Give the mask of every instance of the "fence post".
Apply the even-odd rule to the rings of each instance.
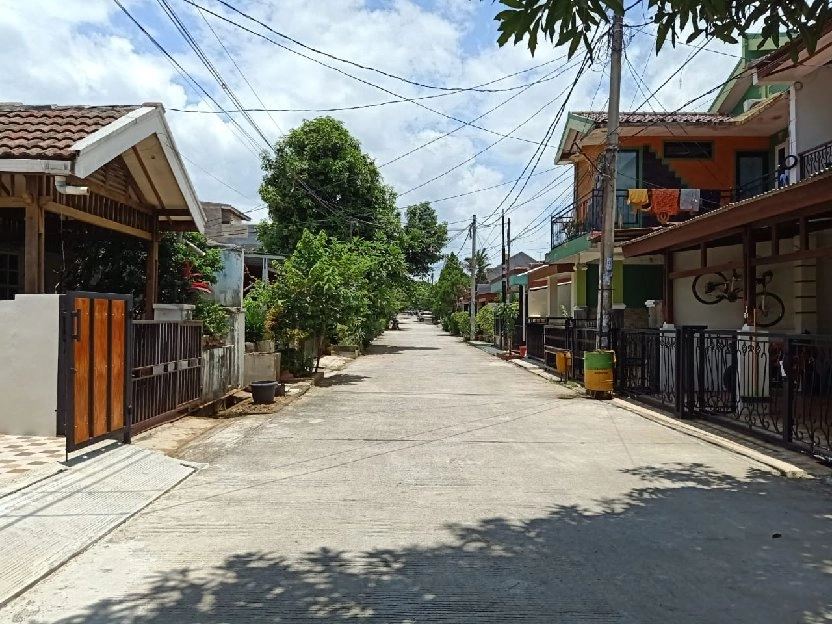
[[[785,417],[782,434],[784,443],[788,444],[792,442],[793,436],[794,410],[794,384],[792,362],[792,342],[790,338],[785,341],[784,365],[786,373],[786,395],[785,400],[786,404]]]
[[[681,327],[677,327],[674,332],[675,336],[674,363],[674,381],[675,389],[674,406],[676,417],[684,418],[683,409],[683,399],[684,393],[682,367],[683,360],[682,353],[684,347],[683,338],[683,331]]]
[[[706,356],[705,352],[706,344],[706,337],[704,329],[698,332],[698,356],[696,359],[697,363],[696,380],[698,386],[697,397],[697,401],[694,409],[702,410],[705,405],[705,378]]]

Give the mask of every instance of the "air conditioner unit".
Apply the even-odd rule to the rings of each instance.
[[[764,100],[759,98],[757,99],[749,99],[744,102],[743,107],[743,111],[746,112],[752,108],[754,106],[759,103],[763,101]]]

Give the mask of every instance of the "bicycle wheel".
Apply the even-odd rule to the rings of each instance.
[[[784,318],[785,312],[785,305],[781,298],[776,294],[765,292],[760,292],[755,295],[756,307],[756,326],[766,328],[771,327],[777,324]]]
[[[700,275],[695,278],[692,285],[693,296],[701,303],[707,305],[714,305],[724,300],[728,281],[722,273],[717,272],[713,273]]]

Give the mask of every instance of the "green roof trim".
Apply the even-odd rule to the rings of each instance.
[[[546,261],[550,263],[556,263],[561,260],[570,256],[589,250],[593,246],[587,237],[581,237],[563,243],[552,249],[546,256]]]
[[[566,147],[567,138],[570,131],[574,131],[579,134],[584,134],[594,128],[594,124],[593,120],[587,118],[579,115],[573,112],[569,112],[559,144],[555,164],[561,164],[562,155]]]
[[[528,287],[528,274],[516,274],[510,276],[509,281],[510,286],[521,286]]]

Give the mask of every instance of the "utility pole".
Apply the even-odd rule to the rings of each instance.
[[[619,114],[621,79],[621,66],[623,42],[623,15],[613,14],[612,33],[609,99],[607,123],[606,163],[604,181],[602,246],[599,270],[599,278],[597,324],[598,328],[596,347],[603,350],[610,350],[610,329],[612,313],[612,289],[614,242],[614,232],[616,205],[616,185],[617,157],[619,138]]]
[[[506,251],[505,222],[504,210],[501,215],[501,225],[502,247],[502,276],[503,278],[501,283],[502,289],[502,302],[506,302],[507,290],[506,280],[507,274],[506,264],[507,260]]]
[[[506,243],[507,247],[506,254],[506,273],[507,291],[505,301],[506,303],[510,303],[511,297],[510,278],[511,264],[510,266],[511,254],[511,242],[510,231],[511,221],[509,217],[507,221],[506,236]]]
[[[477,258],[476,235],[476,215],[473,215],[471,230],[472,245],[471,256],[471,283],[470,308],[470,332],[471,340],[474,340],[476,333],[476,296],[477,284],[476,280],[477,272]]]

